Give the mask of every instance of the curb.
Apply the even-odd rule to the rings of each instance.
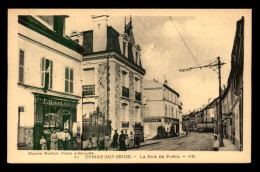
[[[141,145],[138,147],[134,147],[128,148],[128,150],[132,149],[136,149],[142,147],[155,144],[157,144],[161,141],[156,141],[158,142],[155,142],[147,144]]]

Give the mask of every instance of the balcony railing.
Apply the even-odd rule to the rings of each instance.
[[[141,93],[137,92],[135,92],[135,100],[140,101],[141,101]]]
[[[125,97],[129,98],[129,88],[127,88],[123,86],[122,87],[122,96]]]
[[[83,85],[82,88],[82,92],[83,96],[88,95],[95,95],[95,85]]]

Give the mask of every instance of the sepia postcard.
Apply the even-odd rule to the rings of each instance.
[[[252,9],[247,9],[8,9],[8,122],[7,163],[251,163],[251,71]]]

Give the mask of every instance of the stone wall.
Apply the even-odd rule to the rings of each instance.
[[[116,63],[115,70],[115,120],[114,118],[115,126],[114,124],[115,129],[119,129],[121,127],[120,124],[120,119],[119,121],[120,117],[121,110],[120,107],[121,109],[120,98],[122,89],[121,86],[121,73],[120,66],[117,64]]]
[[[107,63],[103,63],[98,65],[97,74],[98,86],[97,90],[99,95],[98,101],[98,105],[100,109],[100,112],[105,115],[105,120],[107,117]]]
[[[135,109],[134,105],[135,95],[135,88],[134,90],[135,80],[134,73],[130,71],[129,72],[129,97],[131,101],[129,103],[129,129],[131,129],[131,126],[135,124],[135,118],[134,120],[135,114]]]

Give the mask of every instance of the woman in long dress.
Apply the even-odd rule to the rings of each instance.
[[[126,146],[125,143],[126,137],[123,130],[121,130],[121,133],[119,137],[119,150],[124,150],[122,151],[126,150]]]
[[[87,150],[91,150],[92,148],[92,146],[91,137],[90,137],[87,144]]]
[[[47,145],[46,144],[47,142],[45,138],[43,137],[45,136],[42,136],[40,141],[41,149],[42,150],[47,150]]]
[[[105,150],[107,151],[110,145],[110,135],[109,137],[108,132],[105,137]]]
[[[96,150],[97,148],[97,138],[94,133],[91,138],[91,144],[92,142],[91,148],[92,150]]]
[[[50,146],[50,150],[58,150],[58,135],[57,135],[55,130],[54,129],[53,133],[52,133],[50,138],[51,142]]]
[[[65,131],[65,137],[64,146],[64,150],[70,150],[70,140],[71,138],[70,133],[69,135],[67,128]]]
[[[129,147],[129,137],[126,129],[125,131],[125,138],[126,136],[125,143],[126,147],[130,148]]]
[[[99,150],[103,150],[104,149],[104,145],[105,139],[101,133],[98,139],[99,146]]]

